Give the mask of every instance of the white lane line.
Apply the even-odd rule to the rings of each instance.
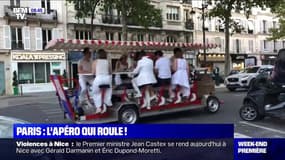
[[[234,134],[234,138],[252,138],[252,137],[239,133],[235,132]]]
[[[238,123],[244,124],[255,127],[270,131],[278,133],[283,134],[285,135],[285,131],[280,130],[267,127],[255,124],[249,123],[250,122],[241,121]]]

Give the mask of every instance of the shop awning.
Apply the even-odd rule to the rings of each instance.
[[[85,40],[71,39],[67,40],[63,39],[54,39],[56,40],[52,40],[46,45],[46,50],[70,50],[68,51],[75,50],[81,50],[85,47],[88,47],[93,50],[102,49],[100,48],[107,50],[168,50],[172,50],[176,47],[180,47],[184,49],[185,50],[193,50],[204,49],[203,44],[199,43],[179,43],[157,42],[145,41],[147,42],[137,41],[120,41],[98,40]],[[216,44],[208,44],[204,47],[209,48],[209,49],[218,47],[218,45]]]

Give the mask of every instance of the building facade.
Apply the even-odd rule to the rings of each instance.
[[[5,1],[1,1],[0,8],[0,34],[1,38],[0,45],[0,76],[1,74],[0,94],[12,94],[13,90],[13,72],[16,72],[17,77],[22,93],[50,91],[53,90],[52,85],[49,80],[49,74],[63,74],[66,65],[65,62],[65,52],[47,52],[43,51],[48,41],[59,38],[64,38],[65,28],[65,1],[49,0],[32,1],[8,0]],[[43,8],[42,13],[33,13],[25,14],[25,19],[18,19],[15,13],[15,9],[24,7],[35,8]]]
[[[284,41],[282,40],[270,41],[266,39],[270,37],[270,28],[278,27],[278,20],[275,15],[270,12],[270,9],[266,9],[254,8],[251,15],[247,18],[242,12],[232,12],[232,17],[233,21],[237,24],[237,29],[234,33],[231,28],[230,32],[233,33],[230,37],[230,43],[231,69],[242,69],[250,65],[273,64],[277,56],[278,50],[285,47]],[[205,22],[206,38],[206,43],[215,43],[220,45],[219,48],[207,50],[207,59],[209,69],[215,66],[219,66],[221,72],[224,73],[225,49],[225,40],[224,27],[223,23],[221,19],[216,17],[206,18]],[[203,42],[202,21],[202,1],[192,1],[192,6],[195,13],[194,18],[195,30],[194,37],[194,41],[202,43]],[[200,62],[204,60],[203,51],[200,51],[201,54],[198,57]],[[212,8],[208,5],[204,12],[206,13]],[[253,59],[255,62],[254,64],[250,63],[249,59]]]

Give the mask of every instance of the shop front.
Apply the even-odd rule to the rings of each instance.
[[[66,59],[65,52],[33,52],[18,51],[11,52],[11,76],[15,70],[17,75],[20,90],[23,94],[28,93],[39,92],[43,92],[54,91],[54,87],[50,81],[49,76],[54,74],[61,75],[63,74],[66,68]]]
[[[277,58],[277,54],[272,54],[268,55],[261,55],[261,59],[262,65],[274,65],[275,62]]]
[[[220,74],[222,75],[224,74],[224,70],[225,58],[224,54],[210,54],[210,53],[206,55],[206,67],[207,67],[209,72],[213,72],[212,71],[214,67],[218,67],[220,70]],[[204,62],[204,56],[203,54],[199,54],[198,57],[200,65],[201,64],[205,63]]]

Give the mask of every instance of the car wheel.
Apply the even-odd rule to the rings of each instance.
[[[206,110],[211,113],[215,113],[219,110],[220,106],[220,102],[218,98],[213,96],[209,96],[207,99]]]
[[[244,104],[240,109],[240,116],[243,120],[248,121],[252,121],[264,118],[264,116],[260,114],[256,106],[251,102],[248,102]]]
[[[137,109],[133,106],[127,106],[129,107],[125,107],[121,108],[118,114],[119,114],[118,117],[118,121],[123,124],[135,124],[138,120],[139,117]]]
[[[236,88],[228,88],[228,90],[232,92],[236,90]]]

